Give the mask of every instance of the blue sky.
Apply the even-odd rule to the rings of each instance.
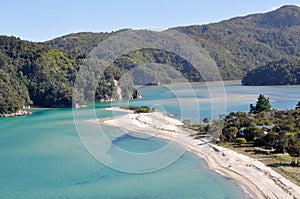
[[[274,9],[286,4],[300,5],[300,0],[216,0],[180,0],[107,0],[103,1],[99,0],[0,0],[1,5],[0,18],[1,22],[0,35],[13,35],[25,39],[33,41],[43,41],[67,34],[71,33],[84,31],[101,32],[108,32],[122,28],[145,29],[165,29],[169,27],[216,22],[236,16],[241,16],[254,13],[266,12]]]

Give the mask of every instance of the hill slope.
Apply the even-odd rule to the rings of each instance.
[[[12,37],[0,36],[0,113],[9,113],[14,112],[27,105],[31,104],[48,107],[71,107],[71,90],[81,62],[97,44],[109,37],[125,30],[110,33],[81,33],[71,34],[41,43],[28,42]],[[175,27],[170,29],[184,33],[200,43],[209,53],[217,65],[224,80],[240,79],[248,73],[258,74],[250,71],[264,72],[274,60],[285,60],[283,66],[292,65],[294,59],[300,58],[300,8],[295,6],[284,6],[277,10],[263,14],[255,14],[243,17],[239,17],[212,24],[181,27]],[[179,72],[189,81],[202,81],[202,77],[195,71],[190,63],[173,53],[154,49],[142,49],[123,56],[114,62],[105,72],[103,77],[92,77],[99,81],[95,96],[96,100],[102,100],[115,99],[113,91],[116,87],[115,82],[120,80],[123,74],[137,66],[149,63],[165,64],[170,65]],[[148,69],[144,70],[151,76],[151,80],[158,81],[158,76]],[[124,95],[127,99],[134,90],[129,84],[130,88]],[[142,78],[132,80],[137,84],[141,83]],[[275,76],[282,70],[273,70]],[[165,83],[173,83],[169,80]],[[289,85],[289,82],[282,82]]]
[[[268,63],[264,66],[256,69],[247,73],[247,75],[243,77],[242,81],[243,85],[250,86],[257,86],[280,85],[296,85],[300,84],[300,59],[291,58],[289,59],[283,59],[279,61],[276,61]]]
[[[0,89],[0,113],[10,113],[22,109],[23,106],[27,106],[31,104],[48,107],[69,107],[71,104],[71,87],[77,67],[75,58],[68,53],[50,47],[46,45],[24,41],[14,37],[0,36]]]
[[[257,68],[258,67],[266,65],[266,63],[282,58],[291,56],[296,57],[300,57],[300,39],[299,35],[300,31],[300,8],[296,6],[284,6],[279,9],[265,14],[256,14],[243,17],[239,17],[213,24],[199,26],[199,25],[184,27],[179,27],[173,28],[176,30],[186,34],[198,41],[210,52],[211,56],[216,62],[219,67],[224,79],[239,79],[244,76],[247,72]]]
[[[273,11],[263,14],[254,14],[243,17],[238,17],[216,23],[204,25],[197,25],[182,27],[175,27],[170,29],[184,33],[200,43],[210,54],[212,58],[216,63],[224,80],[240,79],[248,72],[259,67],[266,65],[266,63],[286,57],[300,57],[300,7],[287,5]],[[113,32],[111,33],[80,33],[68,35],[46,42],[48,44],[59,49],[87,54],[96,46],[96,44],[111,35],[119,32]],[[143,56],[135,57],[135,60],[127,59],[125,63],[135,66],[150,60],[155,60],[166,59],[162,64],[167,63],[173,65],[176,63],[186,68],[187,62],[183,60],[178,60],[156,50],[156,52],[150,51]],[[199,81],[200,79],[194,80]]]

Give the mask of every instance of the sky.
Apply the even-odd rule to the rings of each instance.
[[[106,0],[8,0],[0,0],[0,35],[11,35],[32,41],[46,41],[67,34],[86,31],[97,32],[109,32],[118,30],[124,28],[161,30],[177,26],[181,26],[212,23],[238,16],[243,16],[249,14],[267,12],[276,9],[283,5],[296,5],[300,6],[300,0],[202,0]]]

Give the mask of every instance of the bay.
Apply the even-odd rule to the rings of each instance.
[[[73,121],[72,109],[35,109],[34,114],[21,117],[0,119],[0,198],[249,198],[242,188],[233,181],[210,170],[204,160],[191,153],[187,152],[171,165],[155,172],[136,174],[121,172],[104,165],[93,157],[82,144]],[[276,109],[293,109],[299,100],[300,86],[260,87],[244,87],[239,84],[225,85],[225,105],[222,99],[211,104],[209,89],[204,85],[174,85],[166,87],[144,87],[140,89],[143,96],[143,100],[124,101],[120,103],[108,102],[95,104],[97,118],[105,118],[123,114],[119,112],[103,111],[103,107],[130,105],[147,105],[169,114],[178,119],[190,119],[194,122],[200,122],[205,117],[213,118],[219,115],[233,111],[249,111],[249,103],[254,103],[259,94],[263,94],[270,98],[272,107]],[[132,134],[126,134],[118,128],[102,127],[105,133],[114,146],[133,152],[142,153],[155,150],[165,145],[166,141],[155,138],[137,138]],[[81,112],[80,122],[86,122],[86,127],[91,131],[95,131],[94,125],[86,121],[93,118],[84,108]],[[107,151],[107,155],[111,155],[112,151]]]

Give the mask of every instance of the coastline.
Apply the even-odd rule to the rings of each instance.
[[[26,111],[24,110],[20,110],[14,113],[6,114],[7,113],[0,114],[0,117],[16,117],[28,115],[32,114],[32,112]]]
[[[155,112],[151,113],[137,114],[129,113],[125,115],[113,118],[102,119],[96,121],[104,125],[118,127],[131,131],[139,132],[148,136],[153,136],[164,139],[174,140],[187,150],[205,159],[210,169],[216,171],[216,172],[234,180],[246,190],[246,193],[249,193],[251,197],[256,198],[300,198],[300,187],[299,187],[259,161],[226,148],[218,146],[204,139],[201,140],[192,138],[189,133],[181,128],[182,123],[178,120],[169,117],[161,113]],[[112,108],[108,110],[117,111],[120,109],[118,108]]]
[[[220,85],[225,84],[223,85],[238,84],[242,84],[241,81],[243,80],[227,80],[223,81],[214,81],[198,82],[181,82],[168,84],[156,85],[152,85],[155,86],[170,86],[185,85],[189,85],[198,86],[196,85],[202,86],[209,85],[211,86],[216,85]],[[144,86],[146,85],[138,85],[139,87]]]

